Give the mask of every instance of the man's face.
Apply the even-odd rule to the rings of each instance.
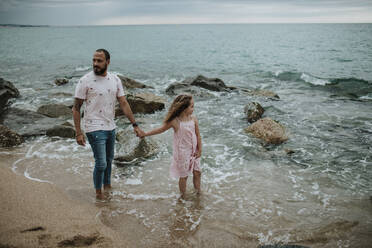
[[[107,71],[107,67],[109,63],[109,60],[106,60],[105,56],[103,52],[95,52],[93,58],[93,69],[95,74],[98,75],[105,75],[106,71]]]

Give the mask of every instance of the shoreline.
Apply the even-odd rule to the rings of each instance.
[[[93,206],[75,201],[70,198],[53,184],[39,182],[27,179],[24,176],[15,174],[11,169],[4,166],[0,166],[0,196],[2,200],[0,211],[0,247],[28,247],[26,248],[38,247],[127,247],[128,243],[124,240],[113,230],[101,223],[97,216],[99,209]]]

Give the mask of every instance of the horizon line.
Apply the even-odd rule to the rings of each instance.
[[[267,24],[271,25],[276,24],[372,24],[372,20],[371,22],[237,22],[233,22],[229,23],[229,22],[223,23],[225,22],[217,23],[149,23],[127,24],[82,24],[66,25],[44,24],[26,24],[6,23],[0,23],[0,27],[12,26],[17,27],[96,27],[129,26],[140,26],[173,25],[234,25]]]

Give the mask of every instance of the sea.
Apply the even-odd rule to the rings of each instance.
[[[193,192],[192,177],[188,179],[187,196],[184,200],[179,198],[178,181],[169,177],[169,169],[172,153],[172,130],[154,137],[160,148],[154,157],[125,164],[114,164],[112,178],[113,189],[106,201],[96,201],[92,179],[94,162],[90,146],[78,146],[73,139],[41,136],[27,139],[25,143],[17,147],[0,150],[0,160],[5,161],[14,172],[30,179],[55,185],[79,203],[95,205],[98,210],[97,219],[132,242],[133,247],[255,247],[269,245],[302,245],[308,247],[372,247],[372,24],[213,24],[207,25],[159,25],[48,27],[0,27],[0,77],[12,82],[20,91],[21,97],[13,101],[12,107],[35,111],[43,104],[71,102],[78,79],[92,69],[92,55],[97,48],[106,48],[111,54],[110,71],[136,80],[154,88],[140,90],[158,95],[167,100],[166,108],[153,114],[135,116],[146,120],[145,131],[160,126],[173,97],[164,92],[169,85],[197,75],[222,79],[226,85],[255,90],[268,90],[276,93],[281,99],[273,99],[245,94],[241,91],[214,92],[208,97],[196,97],[194,114],[198,118],[203,147],[202,162],[202,193],[199,197]],[[244,131],[249,125],[244,113],[244,106],[253,101],[261,104],[265,110],[263,117],[268,117],[284,125],[290,139],[279,146],[266,144]],[[55,78],[69,78],[69,83],[63,86],[54,85]],[[118,121],[118,132],[126,127]]]

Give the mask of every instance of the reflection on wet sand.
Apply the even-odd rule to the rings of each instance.
[[[241,166],[235,164],[233,168],[216,168],[204,163],[203,186],[203,193],[199,196],[194,193],[189,193],[184,200],[179,199],[178,183],[168,177],[169,157],[165,154],[155,159],[139,165],[128,165],[121,168],[113,167],[113,190],[105,192],[105,200],[96,200],[92,184],[92,172],[94,164],[90,150],[74,153],[68,152],[75,149],[75,142],[68,140],[51,140],[41,137],[10,151],[3,150],[0,159],[16,173],[38,181],[49,181],[65,191],[70,198],[77,200],[82,204],[95,205],[97,210],[96,220],[115,231],[121,236],[128,238],[131,247],[252,247],[279,243],[308,245],[313,248],[322,247],[346,247],[350,244],[356,244],[364,248],[370,242],[371,216],[370,208],[371,204],[369,197],[350,199],[348,192],[338,187],[325,173],[322,177],[314,179],[314,171],[284,166],[280,167],[271,162],[244,161]],[[190,181],[187,192],[192,192],[192,185]]]
[[[170,222],[169,231],[172,243],[180,245],[191,245],[189,241],[189,237],[193,236],[199,229],[203,216],[203,211],[204,209],[201,203],[202,201],[203,195],[194,193],[194,194],[185,196],[185,199],[178,199],[176,204],[174,208],[170,211]]]

